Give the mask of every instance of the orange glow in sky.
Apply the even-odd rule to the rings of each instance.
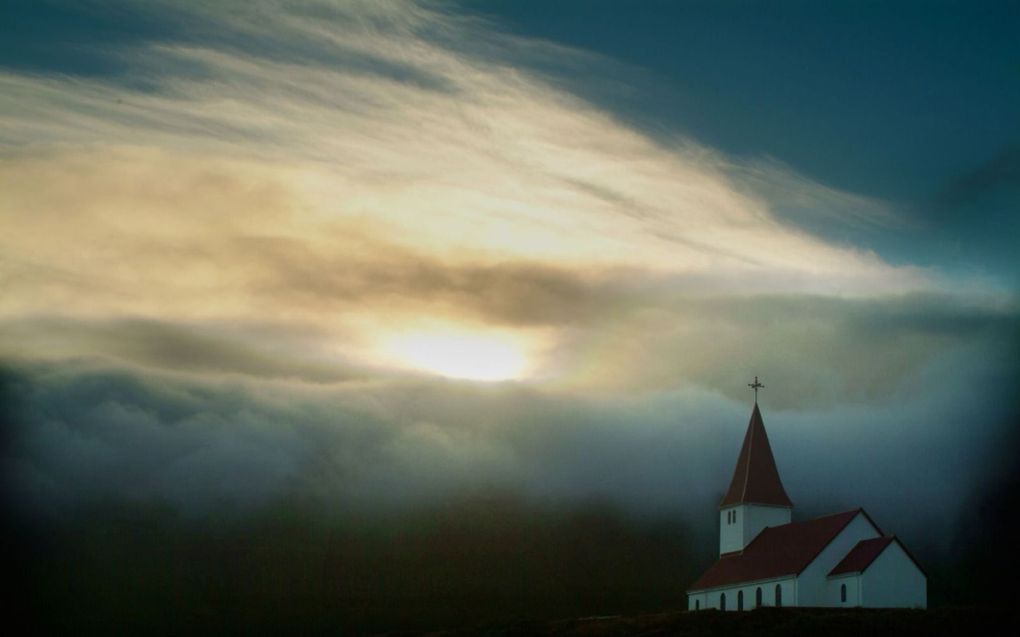
[[[382,348],[385,355],[402,366],[451,378],[490,382],[521,379],[526,376],[530,368],[526,347],[519,339],[505,333],[471,331],[452,328],[442,328],[404,333],[385,340]]]

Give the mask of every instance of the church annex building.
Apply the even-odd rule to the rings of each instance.
[[[927,575],[895,535],[886,535],[862,508],[805,521],[791,522],[793,506],[781,482],[756,400],[730,486],[720,505],[720,558],[688,588],[688,609],[748,610],[762,606],[851,607],[902,607],[927,608]]]

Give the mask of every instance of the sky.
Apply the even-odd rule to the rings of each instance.
[[[1020,10],[1010,2],[385,2],[162,2],[9,2],[0,23],[0,330],[5,506],[25,524],[58,527],[99,506],[162,507],[197,525],[227,512],[241,520],[295,500],[334,520],[357,514],[387,520],[487,492],[520,501],[524,517],[596,504],[628,519],[681,520],[711,555],[717,504],[732,470],[753,401],[748,385],[757,375],[765,385],[758,399],[796,518],[860,506],[932,561],[947,560],[975,538],[965,521],[1015,474],[1020,288]]]

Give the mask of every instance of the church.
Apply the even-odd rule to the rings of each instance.
[[[757,389],[762,386],[755,377],[755,403],[730,485],[719,507],[719,559],[688,588],[688,610],[714,609],[727,610],[748,610],[763,606],[842,607],[927,607],[927,575],[896,535],[887,535],[867,513],[861,508],[804,521],[792,522],[793,505],[782,484],[757,402]]]

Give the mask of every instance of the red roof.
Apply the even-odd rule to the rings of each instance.
[[[847,573],[863,572],[893,540],[893,536],[887,536],[863,540],[857,543],[851,550],[830,572],[829,576]]]
[[[818,555],[858,514],[864,515],[873,526],[877,527],[862,509],[854,510],[806,521],[796,522],[775,527],[767,527],[759,533],[743,551],[723,554],[688,590],[695,591],[746,582],[800,574]]]
[[[832,576],[850,573],[863,573],[873,562],[894,540],[907,556],[927,578],[927,572],[921,567],[919,563],[896,536],[884,536],[860,541],[827,575]]]
[[[793,506],[782,485],[757,403],[755,403],[734,473],[728,490],[720,505],[720,508],[743,503],[749,503],[789,507]]]

